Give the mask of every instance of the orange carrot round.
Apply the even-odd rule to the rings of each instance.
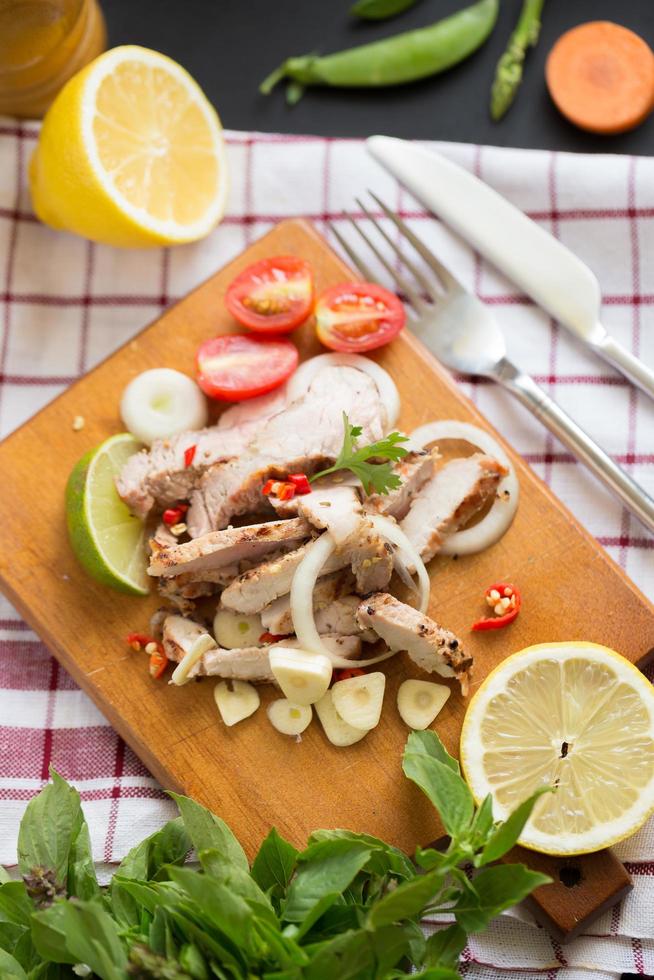
[[[550,52],[546,63],[546,79],[550,95],[560,111],[573,123],[583,129],[602,134],[619,133],[633,128],[642,122],[654,108],[654,54],[646,42],[635,33],[617,24],[607,21],[596,21],[583,24],[568,31],[560,37]]]

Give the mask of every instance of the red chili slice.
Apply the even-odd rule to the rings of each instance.
[[[403,305],[396,295],[374,283],[348,282],[327,289],[317,300],[315,312],[317,336],[321,343],[333,350],[341,352],[364,352],[383,346],[395,338],[405,325],[406,313]]]
[[[239,323],[255,332],[270,333],[284,333],[292,331],[303,323],[311,312],[314,300],[313,275],[309,263],[295,256],[282,255],[264,259],[248,267],[234,279],[228,288],[225,298],[226,307]]]
[[[496,612],[494,616],[481,618],[470,627],[474,631],[482,631],[499,629],[504,627],[516,619],[521,607],[522,599],[520,592],[515,586],[507,583],[497,583],[488,587],[484,594],[486,602],[496,610],[499,606],[504,611]]]
[[[210,397],[225,401],[238,401],[251,398],[268,392],[282,384],[294,372],[298,362],[298,350],[289,340],[257,337],[242,334],[221,336],[205,341],[198,350],[196,357],[199,387]]]

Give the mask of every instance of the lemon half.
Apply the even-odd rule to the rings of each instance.
[[[495,817],[503,819],[540,786],[549,785],[555,790],[539,799],[518,843],[544,853],[563,855],[581,854],[605,848],[633,834],[654,810],[654,688],[634,665],[609,648],[586,642],[562,642],[532,646],[508,658],[487,677],[473,698],[466,713],[461,738],[461,765],[476,801],[493,793]]]
[[[71,231],[93,240],[116,246],[139,247],[186,242],[204,237],[223,216],[228,185],[223,132],[218,116],[195,81],[180,65],[162,54],[137,46],[121,46],[104,53],[71,79],[60,92],[44,119],[38,144],[30,163],[29,177],[34,208],[39,219],[54,227]]]

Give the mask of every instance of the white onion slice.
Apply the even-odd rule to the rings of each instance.
[[[363,660],[347,659],[336,654],[325,645],[316,628],[313,607],[313,592],[322,567],[337,547],[330,534],[325,532],[308,547],[306,555],[296,570],[292,582],[290,596],[290,604],[294,630],[301,648],[306,651],[328,657],[334,667],[369,666],[380,662],[394,656],[396,651],[389,651],[376,657]]]
[[[147,446],[158,439],[167,438],[187,430],[197,430],[206,426],[208,421],[208,411],[206,398],[197,385],[190,377],[174,369],[162,368],[147,370],[138,375],[129,382],[122,395],[120,405],[120,415],[128,431]]]
[[[369,519],[379,534],[398,547],[403,565],[415,568],[418,577],[419,609],[422,613],[426,613],[429,604],[430,590],[430,579],[424,563],[419,553],[396,522],[389,518],[382,515],[372,515]]]
[[[208,650],[216,648],[216,644],[213,638],[208,634],[203,634],[196,639],[189,650],[178,664],[171,677],[170,683],[177,686],[181,686],[187,683],[189,674],[191,670],[195,665]]]
[[[420,444],[421,448],[443,440],[464,440],[497,459],[508,471],[498,484],[496,497],[489,512],[478,524],[447,536],[439,553],[445,555],[468,555],[477,553],[497,542],[509,528],[516,513],[519,496],[519,483],[512,463],[504,450],[490,433],[470,423],[457,420],[440,420],[418,427],[411,435],[411,440]]]
[[[317,372],[328,366],[346,366],[358,369],[368,374],[376,384],[387,415],[387,424],[390,429],[395,425],[400,413],[400,396],[396,385],[388,372],[373,360],[357,354],[335,352],[314,356],[301,364],[288,382],[287,395],[289,402],[301,397],[308,389]]]

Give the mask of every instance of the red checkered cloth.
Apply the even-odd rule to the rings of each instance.
[[[232,184],[228,216],[209,238],[196,245],[134,253],[105,248],[44,227],[33,217],[26,184],[26,166],[38,134],[37,127],[0,120],[0,434],[9,432],[181,296],[284,217],[305,215],[322,230],[369,187],[391,203],[479,296],[496,307],[514,359],[548,389],[570,413],[654,495],[654,404],[572,339],[422,209],[368,157],[362,141],[236,133],[227,133]],[[13,863],[19,819],[26,803],[43,785],[50,763],[80,788],[98,862],[113,862],[173,813],[173,807],[146,770],[5,601],[0,602],[0,862]],[[603,321],[624,345],[654,365],[654,264],[648,258],[654,249],[654,160],[616,156],[585,156],[443,144],[439,149],[480,176],[572,248],[598,275],[604,294]],[[654,821],[642,830],[616,849],[634,878],[634,894],[595,923],[591,934],[561,948],[523,912],[501,917],[484,936],[473,936],[464,956],[463,972],[470,978],[527,977],[531,980],[601,980],[627,972],[654,975]],[[510,396],[492,384],[462,380],[462,387],[646,593],[654,598],[653,542],[619,504]]]

